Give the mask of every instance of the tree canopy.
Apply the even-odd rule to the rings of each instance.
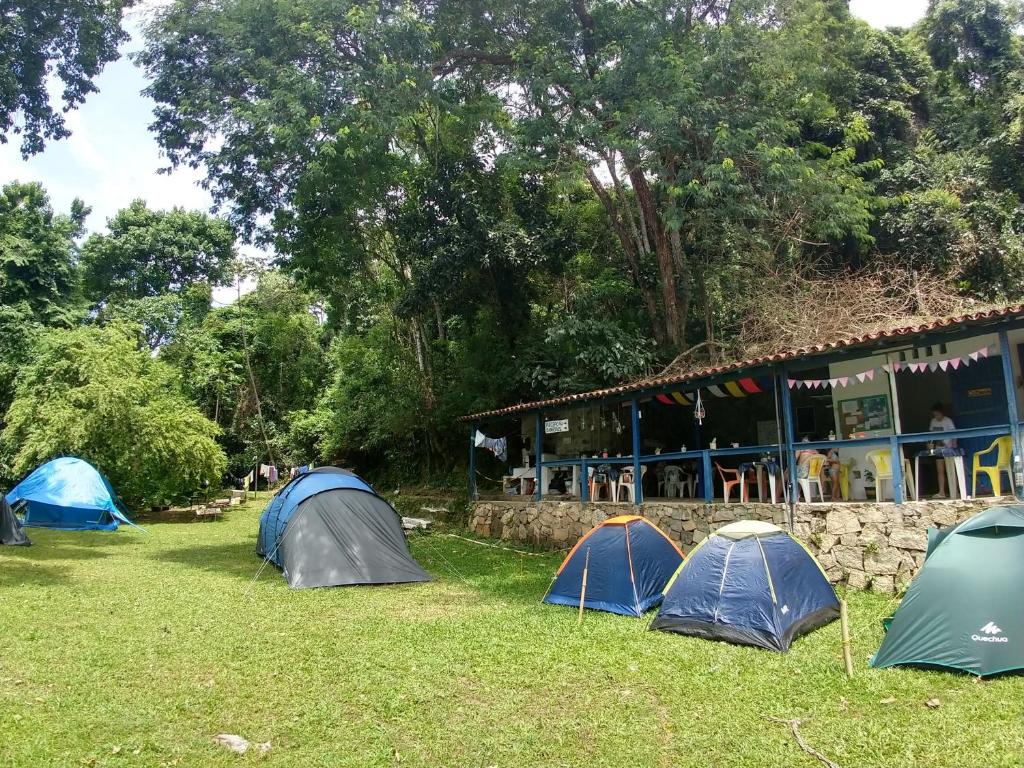
[[[46,141],[69,136],[63,114],[78,106],[95,87],[93,81],[105,64],[118,58],[118,46],[127,36],[121,25],[124,10],[134,4],[134,0],[5,0],[0,11],[3,21],[0,25],[0,142],[7,142],[12,134],[21,135],[21,150],[25,158],[42,150]],[[59,90],[56,104],[50,92]],[[50,77],[58,89],[53,89],[47,84]]]
[[[107,233],[92,234],[83,244],[81,256],[84,290],[89,299],[101,305],[116,299],[147,299],[175,292],[197,283],[219,285],[229,277],[236,257],[234,232],[225,221],[200,212],[176,208],[169,211],[155,211],[148,208],[143,200],[135,200],[129,207],[119,211],[107,223]]]

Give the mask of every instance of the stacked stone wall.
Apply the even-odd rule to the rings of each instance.
[[[795,507],[794,532],[815,554],[832,583],[845,583],[850,587],[891,593],[908,584],[924,562],[928,528],[950,526],[990,506],[992,502],[935,500],[901,504],[885,503],[802,504]],[[616,515],[641,514],[658,526],[687,552],[721,526],[737,520],[762,519],[786,528],[788,507],[768,504],[646,503],[642,505],[545,500],[541,502],[504,500],[476,502],[471,512],[470,527],[478,535],[553,548],[569,547],[599,522]]]

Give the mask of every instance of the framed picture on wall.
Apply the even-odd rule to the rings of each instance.
[[[892,421],[888,395],[884,394],[868,396],[843,400],[838,403],[840,424],[843,438],[848,439],[861,436],[865,433],[888,430],[892,428]]]

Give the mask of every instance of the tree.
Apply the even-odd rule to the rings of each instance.
[[[452,113],[472,129],[492,156],[512,152],[535,168],[587,177],[617,236],[626,269],[642,299],[654,337],[665,347],[684,346],[693,290],[708,270],[729,269],[740,259],[798,251],[804,242],[869,241],[871,191],[863,176],[876,166],[857,162],[856,147],[870,137],[861,117],[838,113],[827,94],[832,45],[850,18],[839,5],[812,0],[668,0],[647,4],[544,0],[484,7],[468,3],[426,2],[375,4],[310,0],[281,8],[225,0],[199,13],[185,2],[170,7],[149,31],[150,43],[141,59],[154,80],[149,92],[158,102],[156,133],[174,163],[205,164],[215,195],[233,205],[233,216],[251,230],[260,217],[286,210],[275,222],[293,225],[286,235],[325,232],[325,221],[338,221],[343,232],[376,212],[357,203],[385,192],[409,159],[434,159],[419,137]],[[349,176],[328,175],[328,184],[355,194],[326,194],[309,203],[327,166],[351,166]],[[289,214],[301,208],[318,213],[304,221]]]
[[[280,273],[268,272],[261,275],[255,290],[226,307],[211,310],[200,318],[195,312],[177,327],[173,339],[161,349],[160,358],[179,371],[184,389],[206,416],[223,428],[222,443],[228,451],[231,470],[243,475],[254,464],[272,457],[286,461],[291,453],[282,450],[291,412],[311,408],[325,384],[327,367],[321,341],[322,330],[312,312],[313,298]]]
[[[123,13],[135,0],[103,0],[88,2],[80,0],[6,0],[0,7],[0,124],[0,142],[6,142],[12,132],[22,135],[21,153],[26,157],[42,151],[46,140],[60,139],[69,135],[63,114],[81,104],[89,93],[96,90],[93,81],[105,64],[118,58],[118,45],[128,37],[121,25]],[[59,109],[52,104],[47,81],[51,76],[62,85]]]
[[[81,235],[89,209],[79,200],[74,200],[69,215],[58,215],[53,212],[48,196],[40,184],[12,182],[0,189],[0,304],[12,307],[21,304],[27,306],[36,320],[44,324],[66,325],[72,322],[77,313],[78,279],[75,262],[76,252],[75,238]]]
[[[23,370],[0,437],[9,481],[54,456],[73,453],[93,463],[106,474],[128,504],[138,507],[182,500],[196,490],[219,483],[225,467],[224,453],[215,441],[218,429],[184,397],[174,370],[137,346],[138,330],[124,324],[44,332],[33,349],[31,361]]]
[[[169,211],[153,211],[141,200],[135,200],[129,207],[120,211],[107,222],[107,234],[94,234],[87,239],[82,249],[83,281],[86,295],[97,304],[123,299],[143,299],[177,291],[197,283],[222,284],[229,276],[236,257],[234,231],[225,221],[200,212],[175,208]]]

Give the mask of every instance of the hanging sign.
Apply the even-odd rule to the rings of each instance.
[[[561,419],[559,420],[551,420],[545,421],[545,434],[564,433],[569,431],[569,419]]]

